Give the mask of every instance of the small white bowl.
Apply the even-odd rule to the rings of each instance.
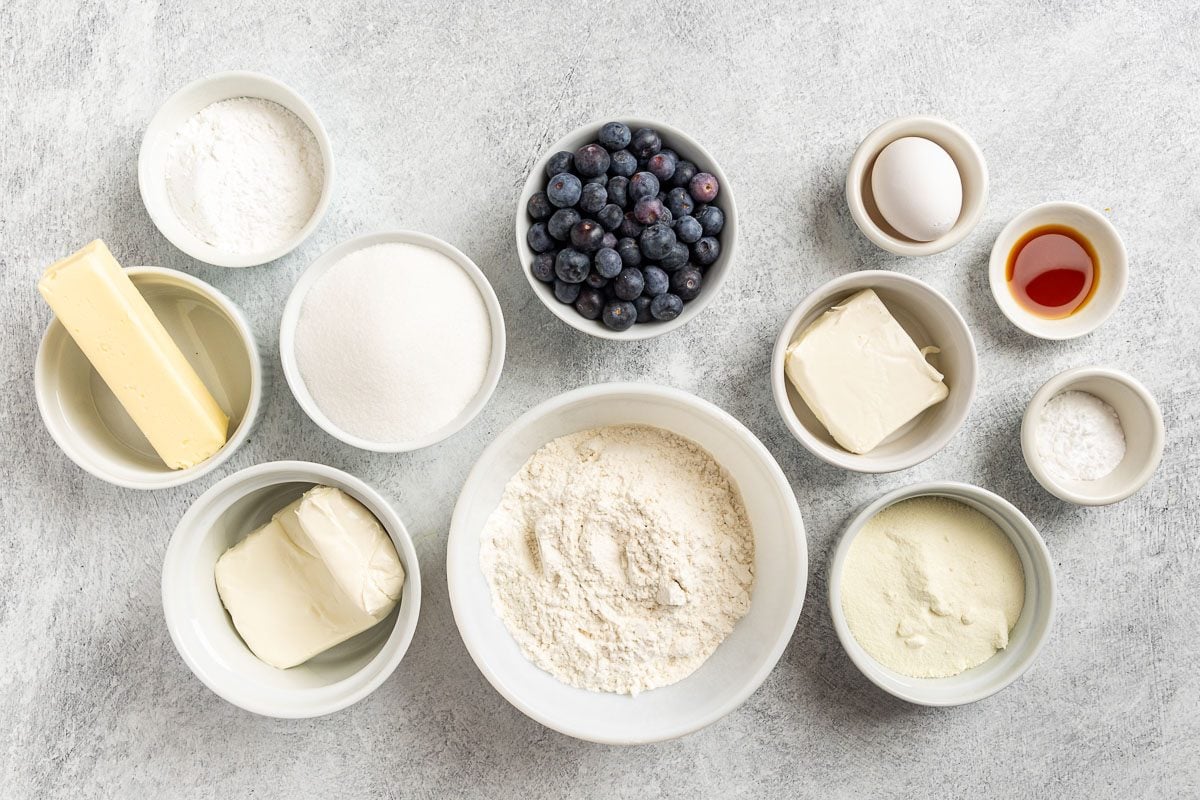
[[[326,251],[301,274],[289,296],[283,312],[280,331],[280,352],[284,375],[297,402],[309,417],[329,435],[355,447],[369,451],[390,453],[410,451],[433,445],[453,435],[467,425],[486,405],[498,383],[503,368],[506,349],[506,334],[502,310],[494,291],[484,274],[470,258],[452,245],[431,235],[413,231],[398,230],[362,235],[343,242]],[[325,272],[350,253],[373,246],[388,243],[414,244],[434,250],[453,260],[474,282],[483,300],[490,320],[491,334],[491,353],[483,384],[470,404],[456,417],[443,427],[421,438],[402,442],[378,442],[365,439],[344,430],[330,420],[315,401],[303,380],[296,357],[295,334],[306,294]]]
[[[1030,521],[1011,503],[990,491],[968,484],[939,481],[911,485],[888,492],[856,513],[849,522],[836,543],[829,571],[828,597],[834,629],[854,665],[876,686],[907,702],[928,706],[949,706],[966,704],[983,699],[1007,687],[1027,670],[1045,644],[1053,622],[1056,599],[1055,578],[1052,559],[1039,533]],[[1008,646],[983,663],[954,676],[945,678],[916,678],[900,674],[877,662],[855,639],[846,621],[841,602],[842,575],[851,543],[867,521],[885,508],[898,502],[920,496],[945,497],[965,504],[983,513],[1008,535],[1020,558],[1025,577],[1024,607],[1010,635]]]
[[[177,248],[200,261],[223,267],[248,267],[270,262],[287,254],[301,244],[315,229],[325,215],[331,199],[334,181],[334,158],[329,136],[314,110],[297,92],[276,79],[254,72],[232,71],[212,74],[186,85],[169,98],[153,117],[145,132],[138,159],[138,180],[141,197],[152,220],[161,233]],[[250,253],[231,252],[220,249],[198,238],[180,221],[173,208],[166,188],[166,158],[178,129],[193,115],[216,102],[242,97],[259,98],[276,103],[292,112],[311,130],[320,148],[324,169],[324,180],[321,195],[310,219],[289,241],[267,250]]]
[[[853,219],[864,235],[882,249],[903,256],[924,256],[942,252],[961,242],[979,222],[986,203],[988,184],[988,173],[985,159],[973,139],[961,128],[943,119],[926,116],[912,116],[892,120],[876,128],[861,143],[852,158],[846,180],[845,195]],[[875,161],[881,151],[892,142],[905,137],[920,137],[930,140],[945,150],[954,161],[962,181],[963,201],[959,218],[947,233],[933,241],[921,242],[910,239],[897,232],[884,218],[876,206],[871,188],[871,176]]]
[[[1128,276],[1127,254],[1122,240],[1112,223],[1097,211],[1077,203],[1060,201],[1044,203],[1028,209],[1011,220],[999,234],[992,249],[989,264],[989,283],[996,303],[1010,322],[1027,333],[1043,339],[1061,340],[1079,337],[1094,331],[1112,315],[1126,292]],[[1008,287],[1007,266],[1009,256],[1016,242],[1029,231],[1047,225],[1063,225],[1078,231],[1092,244],[1099,262],[1098,282],[1092,296],[1082,308],[1065,318],[1048,319],[1035,315],[1021,306]]]
[[[1096,367],[1083,367],[1065,371],[1048,380],[1032,397],[1023,416],[1021,435],[1022,450],[1027,466],[1036,479],[1047,491],[1061,499],[1078,505],[1093,506],[1112,504],[1127,498],[1141,489],[1156,471],[1164,451],[1165,429],[1159,405],[1143,384],[1125,373],[1112,369]],[[1055,396],[1069,390],[1088,392],[1106,402],[1116,411],[1125,435],[1127,450],[1121,463],[1108,475],[1092,481],[1067,481],[1051,475],[1044,466],[1037,445],[1037,436],[1042,408]]]
[[[791,487],[770,453],[743,425],[721,409],[688,393],[656,385],[615,383],[586,387],[562,394],[535,407],[503,431],[481,455],[466,480],[454,510],[447,546],[447,581],[455,619],[466,647],[484,676],[513,705],[539,723],[572,737],[608,744],[634,744],[666,740],[698,730],[736,709],[767,678],[791,637],[804,600],[807,577],[807,550],[802,520]],[[554,438],[589,428],[621,424],[642,424],[661,428],[690,439],[708,451],[735,481],[743,497],[755,536],[755,583],[750,610],[701,668],[680,682],[632,697],[584,690],[567,685],[530,663],[493,609],[490,588],[480,566],[480,531],[502,496],[505,485],[537,449]]]
[[[652,338],[678,329],[695,317],[712,302],[732,271],[738,238],[738,212],[731,183],[717,161],[700,143],[679,129],[658,121],[622,117],[617,119],[634,131],[643,127],[655,129],[662,135],[663,146],[673,150],[682,158],[694,162],[700,170],[712,174],[719,182],[719,193],[714,203],[725,215],[724,227],[719,235],[720,253],[717,260],[703,270],[702,290],[698,297],[684,305],[683,311],[676,319],[665,322],[657,321],[635,324],[623,332],[607,328],[600,320],[588,320],[576,312],[573,306],[559,302],[554,295],[553,286],[535,279],[530,270],[535,254],[527,243],[527,233],[532,224],[526,209],[530,197],[545,189],[548,178],[545,167],[551,156],[560,151],[574,151],[584,145],[595,141],[600,129],[608,120],[588,124],[576,129],[547,149],[531,169],[517,205],[515,232],[518,252],[524,275],[537,296],[554,315],[574,329],[604,339],[630,341]]]
[[[931,457],[948,443],[967,418],[976,389],[977,356],[971,331],[950,301],[930,286],[914,278],[890,271],[860,271],[836,278],[813,291],[789,316],[776,341],[771,360],[771,383],[776,405],[789,431],[809,451],[830,464],[858,472],[881,473],[907,469]],[[786,349],[820,316],[855,293],[871,287],[919,348],[936,345],[941,353],[928,355],[926,360],[943,374],[950,393],[946,399],[920,414],[868,454],[854,454],[840,447],[785,376]]]
[[[306,718],[332,713],[357,702],[378,687],[398,666],[412,639],[420,610],[421,586],[419,563],[409,535],[395,511],[375,489],[339,469],[307,462],[285,461],[256,465],[226,477],[196,499],[180,521],[167,548],[162,575],[162,599],[167,626],[175,646],[190,669],[211,690],[230,703],[257,714],[282,718]],[[222,603],[215,585],[214,570],[219,556],[316,484],[338,488],[362,502],[388,531],[406,574],[399,607],[377,625],[295,667],[283,671],[259,660],[243,642]]]
[[[41,342],[35,363],[34,384],[39,412],[51,436],[68,457],[87,472],[114,485],[136,489],[162,489],[186,484],[218,468],[247,440],[259,416],[265,380],[258,344],[243,313],[231,299],[203,281],[176,270],[142,266],[126,268],[127,274],[229,418],[228,441],[215,455],[192,467],[174,471],[163,462],[58,319],[52,319]]]

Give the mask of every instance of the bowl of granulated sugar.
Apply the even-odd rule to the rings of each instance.
[[[490,283],[475,263],[455,247],[435,237],[413,231],[391,231],[357,237],[331,248],[306,269],[292,290],[283,313],[280,334],[281,359],[286,380],[300,406],[317,425],[332,436],[357,448],[379,452],[404,452],[435,444],[465,427],[486,405],[498,382],[503,366],[506,340],[502,311]]]

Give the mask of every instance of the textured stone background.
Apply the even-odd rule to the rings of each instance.
[[[1191,0],[1144,3],[1046,2],[1010,4],[691,2],[686,4],[325,2],[183,3],[6,1],[0,11],[0,440],[4,478],[0,508],[0,796],[386,797],[733,796],[1195,796],[1200,790],[1200,611],[1198,350],[1200,12]],[[488,441],[526,407],[570,387],[614,379],[656,380],[695,392],[731,411],[765,441],[793,482],[806,521],[812,560],[807,604],[789,649],[763,688],[722,722],[680,741],[632,749],[592,746],[547,731],[512,708],[481,678],[457,636],[446,595],[443,552],[450,511],[469,466]],[[261,429],[218,474],[177,490],[138,494],[97,482],[65,459],[42,428],[32,396],[32,359],[50,315],[33,288],[43,266],[100,235],[123,262],[172,266],[213,283],[245,307],[266,347],[273,352],[282,305],[297,272],[333,243],[387,225],[427,230],[470,253],[493,282],[509,322],[509,361],[494,400],[469,428],[440,446],[398,457],[356,452],[321,433],[299,410],[281,379],[268,395]],[[172,648],[161,616],[158,573],[170,533],[189,502],[224,473],[275,458],[305,458],[348,469],[390,494],[417,538],[426,585],[423,614],[409,655],[380,691],[328,719],[289,722],[258,718],[222,702],[195,680]],[[1002,694],[966,708],[927,711],[877,692],[853,667],[833,636],[824,597],[828,548],[850,509],[889,488],[933,477],[970,479],[1011,499],[1041,528],[1057,564],[1061,605],[1050,644],[1026,676]],[[627,113],[663,118],[695,134],[721,161],[740,194],[743,239],[737,269],[716,306],[682,331],[641,345],[620,346],[575,334],[540,307],[521,277],[511,236],[514,204],[528,167],[544,147],[580,123]],[[977,336],[982,379],[967,426],[936,458],[903,473],[871,478],[820,464],[788,436],[771,402],[766,368],[774,335],[791,308],[824,280],[871,266],[914,274],[946,292]],[[204,266],[180,254],[153,228],[136,191],[136,153],[146,122],[169,93],[198,76],[228,68],[257,69],[284,79],[311,100],[334,138],[339,174],[333,207],[313,237],[285,259],[243,272]],[[879,252],[855,230],[840,192],[855,143],[882,120],[917,111],[947,116],[972,132],[989,160],[993,184],[985,218],[964,244],[939,256],[909,261]],[[1036,387],[1060,369],[1087,364],[1116,365],[1143,379],[1161,402],[1169,434],[1163,466],[1142,493],[1116,507],[1080,510],[1045,494],[1025,469],[1017,442],[1020,414]],[[1103,208],[1126,238],[1132,270],[1128,297],[1108,325],[1081,341],[1049,344],[1019,333],[995,309],[984,274],[990,244],[1006,220],[1028,205],[1061,197]]]

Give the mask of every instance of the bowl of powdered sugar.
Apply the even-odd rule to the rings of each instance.
[[[333,155],[328,135],[312,108],[293,90],[271,77],[250,72],[224,72],[202,78],[177,91],[159,110],[147,128],[139,156],[139,188],[148,213],[163,235],[185,254],[217,266],[246,267],[273,261],[299,246],[318,225],[329,204],[333,182]]]

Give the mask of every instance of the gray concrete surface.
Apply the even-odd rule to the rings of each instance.
[[[1138,3],[660,3],[194,3],[5,1],[0,12],[0,518],[0,795],[7,797],[855,797],[859,796],[1184,797],[1200,793],[1200,551],[1197,262],[1200,231],[1200,13],[1190,0]],[[486,443],[522,410],[566,388],[613,379],[653,380],[699,393],[741,418],[775,453],[798,493],[812,555],[808,600],[790,647],[764,686],[728,718],[684,740],[632,749],[592,746],[547,731],[512,708],[480,676],[459,640],[448,605],[443,558],[449,514],[467,470]],[[33,288],[43,266],[100,235],[125,262],[168,265],[211,282],[244,306],[268,349],[275,347],[281,306],[298,271],[338,240],[388,225],[442,236],[473,256],[494,284],[509,323],[509,361],[494,400],[466,431],[418,454],[380,457],[331,440],[304,417],[281,380],[272,387],[259,431],[219,474],[179,489],[146,494],[118,489],[91,478],[63,457],[41,425],[32,394],[32,359],[50,315]],[[416,534],[426,585],[422,618],[408,658],[376,694],[337,716],[307,722],[260,719],[220,701],[194,678],[174,651],[161,618],[158,572],[171,530],[191,500],[224,473],[278,458],[305,458],[341,467],[383,488]],[[971,480],[1009,498],[1038,524],[1057,563],[1059,619],[1045,652],[1023,679],[998,696],[968,707],[927,711],[879,693],[850,664],[831,631],[824,594],[829,546],[851,508],[891,487],[933,477]],[[521,276],[512,240],[513,205],[529,166],[542,149],[578,123],[628,113],[661,118],[693,133],[720,159],[740,194],[743,238],[738,268],[715,306],[680,333],[623,347],[575,334],[540,307]],[[766,373],[770,344],[789,310],[823,280],[872,266],[927,279],[956,303],[975,332],[982,367],[978,396],[966,428],[935,458],[906,472],[872,478],[820,464],[788,436],[772,405]],[[334,138],[340,176],[330,214],[307,244],[274,264],[239,272],[201,265],[177,251],[153,228],[136,191],[136,154],[146,122],[169,93],[196,77],[229,67],[261,70],[291,83],[314,104]],[[956,120],[975,136],[989,161],[993,185],[983,222],[961,246],[939,256],[910,261],[877,251],[855,230],[840,193],[855,143],[880,121],[917,111]],[[1112,508],[1075,509],[1044,493],[1023,466],[1017,435],[1024,403],[1051,374],[1086,363],[1129,369],[1157,394],[1168,424],[1167,456],[1141,494]],[[1026,206],[1062,197],[1104,209],[1126,238],[1133,275],[1120,313],[1091,337],[1068,343],[1037,342],[1009,325],[993,305],[984,271],[991,242],[1006,220]]]

